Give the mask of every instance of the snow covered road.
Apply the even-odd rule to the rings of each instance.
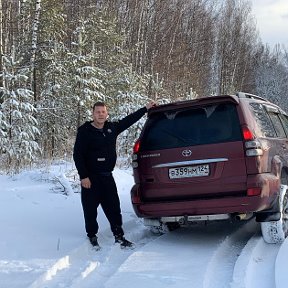
[[[200,225],[190,228],[182,228],[158,237],[154,236],[137,221],[128,223],[127,235],[137,244],[135,250],[122,250],[109,238],[100,235],[100,240],[103,244],[102,250],[96,252],[91,249],[88,241],[58,261],[40,277],[29,286],[29,288],[61,288],[65,287],[78,288],[109,288],[120,287],[131,288],[137,286],[137,288],[155,287],[192,288],[223,288],[227,287],[238,288],[251,288],[255,287],[270,288],[276,288],[274,278],[274,268],[279,246],[265,244],[261,237],[258,224],[253,220],[244,224],[216,223],[209,224],[208,226]]]
[[[114,242],[108,223],[100,209],[99,214],[100,232],[98,236],[102,249],[96,252],[92,250],[85,236],[79,193],[72,193],[75,182],[67,189],[69,195],[63,195],[55,190],[55,182],[49,180],[58,175],[65,178],[63,170],[67,169],[66,164],[53,167],[53,171],[47,172],[31,171],[12,177],[0,175],[1,188],[0,193],[0,220],[1,226],[0,249],[0,288],[136,288],[152,287],[163,288],[229,288],[284,288],[288,287],[288,276],[286,270],[288,243],[287,239],[282,245],[265,244],[260,234],[260,225],[253,220],[246,222],[214,222],[207,225],[201,224],[179,229],[160,236],[153,235],[135,215],[131,207],[129,191],[133,181],[129,171],[116,170],[114,174],[120,195],[126,238],[137,244],[135,250],[122,250]]]

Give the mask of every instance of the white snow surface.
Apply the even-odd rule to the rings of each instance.
[[[259,225],[255,220],[240,223],[219,222],[196,224],[191,227],[183,228],[161,235],[153,235],[135,215],[130,202],[130,190],[133,184],[132,170],[115,169],[114,174],[120,197],[126,238],[134,242],[136,246],[134,250],[122,250],[114,241],[109,225],[100,207],[98,218],[100,229],[98,234],[101,250],[96,252],[91,248],[86,236],[80,198],[78,176],[72,163],[62,161],[45,168],[28,170],[14,176],[0,175],[0,221],[1,225],[0,248],[0,288],[7,288],[107,288],[145,288],[149,287],[166,288],[223,288],[227,287],[238,288],[288,288],[287,262],[288,254],[288,240],[278,245],[266,244],[261,237]]]

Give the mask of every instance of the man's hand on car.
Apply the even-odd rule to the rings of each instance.
[[[156,106],[157,105],[155,101],[150,101],[146,106],[147,110],[149,110],[151,108]]]

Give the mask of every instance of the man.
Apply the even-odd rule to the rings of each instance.
[[[91,244],[97,249],[100,248],[97,237],[98,228],[97,217],[97,209],[100,204],[110,224],[111,230],[115,238],[115,243],[120,243],[121,247],[132,247],[133,243],[125,239],[122,227],[122,218],[118,194],[115,182],[112,173],[115,166],[117,156],[116,153],[116,140],[118,135],[140,119],[151,107],[155,106],[155,102],[150,102],[144,107],[116,122],[111,122],[107,121],[108,113],[106,105],[102,102],[96,102],[93,107],[93,121],[88,121],[79,127],[74,148],[73,158],[81,181],[81,199],[84,215],[86,232]]]

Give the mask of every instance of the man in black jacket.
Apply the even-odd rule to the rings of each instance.
[[[118,194],[115,182],[112,173],[115,166],[117,156],[116,153],[116,144],[117,136],[136,122],[152,107],[155,106],[155,102],[150,102],[144,107],[116,122],[111,122],[107,121],[108,113],[106,105],[102,102],[96,102],[93,107],[93,121],[88,121],[79,127],[74,148],[73,158],[81,181],[81,199],[84,215],[86,232],[92,246],[100,249],[97,238],[98,227],[97,218],[97,209],[100,203],[110,224],[111,230],[115,238],[115,243],[120,243],[121,247],[130,247],[134,245],[124,237],[124,232],[122,228],[122,218]]]

